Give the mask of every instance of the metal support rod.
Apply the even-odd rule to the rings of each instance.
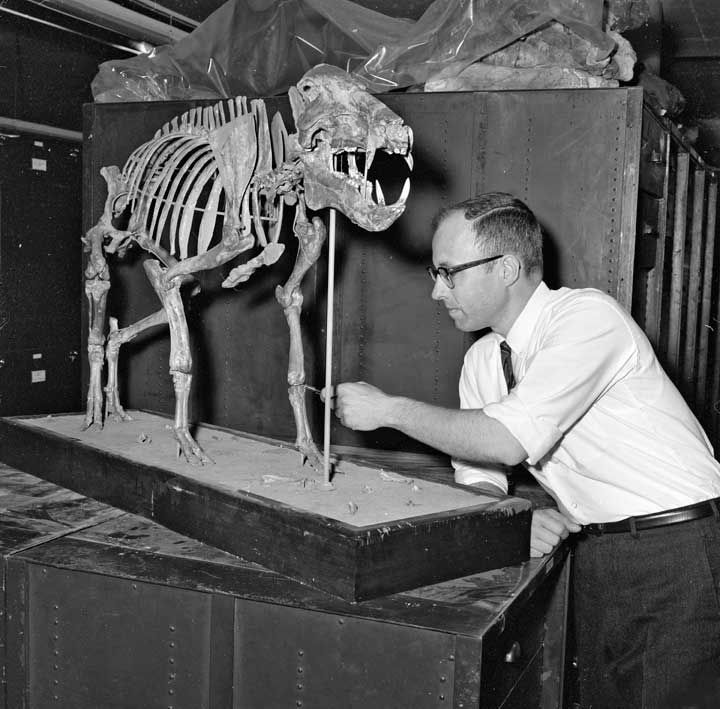
[[[705,185],[705,170],[697,167],[693,172],[693,205],[690,232],[689,248],[690,250],[685,331],[684,352],[682,368],[682,378],[686,394],[690,400],[695,389],[696,357],[698,338],[698,317],[701,292],[700,293],[702,265],[704,225]]]
[[[679,375],[680,333],[683,298],[683,273],[687,212],[687,199],[690,157],[687,152],[680,150],[677,155],[677,165],[674,207],[674,220],[671,273],[667,360],[673,377],[677,379]]]
[[[83,135],[81,132],[64,129],[53,126],[0,116],[0,132],[5,131],[10,131],[22,133],[28,133],[67,140],[75,142],[82,143]]]
[[[713,424],[710,435],[715,443],[720,435],[720,355],[720,315],[720,302],[716,302],[714,321],[715,325],[714,332],[714,350],[712,380],[712,389],[710,403],[710,408]]]
[[[711,388],[709,406],[709,411],[710,419],[713,425],[709,432],[715,442],[720,432],[720,298],[716,297],[712,309],[711,322],[714,333],[713,365],[712,369]],[[714,219],[716,215],[717,205],[717,200],[712,211]],[[716,223],[716,228],[713,238],[713,242],[718,236]],[[720,261],[717,250],[716,251],[716,261]]]
[[[324,471],[324,481],[326,485],[330,484],[331,473],[330,464],[330,431],[332,400],[332,354],[334,311],[334,286],[335,252],[336,210],[331,207],[329,221],[328,256],[326,333],[325,378],[324,435],[324,451],[323,455]]]
[[[662,300],[665,270],[665,259],[668,213],[670,176],[670,160],[671,138],[669,133],[665,133],[663,146],[664,172],[662,198],[658,201],[657,214],[657,240],[655,258],[655,264],[648,274],[647,285],[646,323],[645,328],[648,337],[660,355],[665,354],[660,351],[662,340],[661,335],[662,313]]]
[[[709,334],[718,327],[718,322],[711,322],[713,277],[715,257],[717,194],[718,185],[716,179],[711,179],[708,185],[707,195],[704,266],[702,293],[702,302],[698,356],[698,372],[696,388],[696,398],[699,412],[705,413],[707,404],[707,377],[709,366]],[[714,355],[717,359],[717,351]]]
[[[110,0],[30,0],[36,4],[44,6],[70,16],[123,35],[129,38],[152,43],[156,45],[173,43],[187,36],[189,33],[173,25],[138,12]]]

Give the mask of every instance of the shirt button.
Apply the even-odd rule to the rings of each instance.
[[[577,509],[578,505],[577,503],[573,502],[571,505],[571,506],[573,509]]]

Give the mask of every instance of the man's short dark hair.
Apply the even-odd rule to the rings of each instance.
[[[542,245],[542,230],[537,219],[532,211],[524,202],[507,193],[493,192],[483,194],[453,205],[445,207],[438,212],[433,220],[433,233],[451,213],[461,212],[465,219],[472,222],[475,235],[475,242],[484,255],[489,255],[511,253],[517,256],[528,273],[535,271],[542,273],[543,266]]]

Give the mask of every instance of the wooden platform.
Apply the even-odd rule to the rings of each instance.
[[[124,510],[155,520],[168,528],[348,600],[362,600],[525,561],[529,555],[530,502],[516,498],[493,498],[457,485],[443,485],[397,475],[390,471],[338,463],[333,491],[318,491],[316,481],[298,468],[298,453],[286,444],[213,428],[199,428],[197,437],[216,461],[213,466],[192,466],[175,459],[174,444],[162,417],[140,413],[134,422],[81,433],[81,415],[0,418],[0,461]]]

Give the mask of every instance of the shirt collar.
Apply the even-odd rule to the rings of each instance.
[[[505,339],[508,343],[513,351],[518,354],[526,350],[531,335],[534,329],[541,312],[551,296],[551,291],[545,283],[541,281],[531,296],[523,309],[513,324]]]

